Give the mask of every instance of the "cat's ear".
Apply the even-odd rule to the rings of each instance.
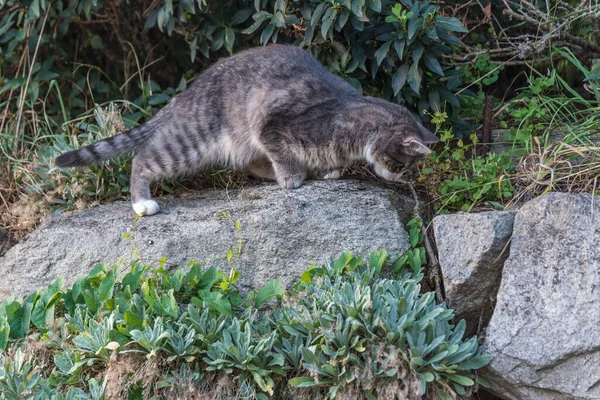
[[[433,144],[439,142],[439,138],[437,138],[434,134],[424,127],[419,123],[417,123],[419,128],[419,136],[423,143],[428,144]]]
[[[424,144],[418,140],[413,138],[404,143],[405,148],[407,149],[407,153],[413,156],[425,156],[431,153],[431,150]]]

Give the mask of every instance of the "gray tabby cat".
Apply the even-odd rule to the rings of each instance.
[[[130,184],[133,209],[138,215],[153,215],[160,207],[151,197],[149,185],[157,179],[176,176],[205,167],[218,165],[233,168],[245,168],[258,177],[277,181],[282,188],[295,189],[310,176],[327,179],[339,178],[341,168],[359,160],[365,160],[371,164],[377,174],[387,180],[398,180],[402,173],[430,152],[426,144],[438,142],[437,138],[418,123],[407,109],[383,100],[363,96],[345,80],[332,74],[309,53],[294,46],[272,45],[245,51],[217,63],[205,71],[184,91],[174,98],[151,119],[139,127],[80,149],[60,155],[54,162],[61,167],[84,166],[110,159],[135,150]]]

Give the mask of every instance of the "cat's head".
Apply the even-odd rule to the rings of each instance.
[[[379,127],[376,137],[371,143],[368,153],[368,161],[373,167],[376,173],[383,178],[390,181],[398,181],[406,171],[415,166],[417,162],[427,156],[432,151],[428,148],[428,144],[439,143],[439,139],[415,120],[412,116],[406,117],[399,120],[391,121]]]

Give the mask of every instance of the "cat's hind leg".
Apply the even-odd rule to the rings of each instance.
[[[261,158],[252,162],[247,168],[250,173],[256,177],[269,180],[276,181],[277,179],[272,163],[266,158]]]
[[[150,189],[150,184],[152,181],[153,175],[148,165],[143,161],[142,156],[138,154],[133,158],[132,169],[130,184],[131,199],[133,208],[136,214],[140,216],[147,216],[155,214],[159,211],[159,204],[151,198]]]

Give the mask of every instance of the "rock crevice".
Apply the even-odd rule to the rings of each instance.
[[[494,357],[490,365],[479,373],[492,385],[491,390],[503,399],[518,400],[535,400],[600,399],[600,289],[600,203],[593,195],[551,193],[526,203],[517,213],[493,212],[474,214],[459,214],[435,217],[434,226],[448,303],[457,311],[458,318],[465,318],[472,334],[485,313],[491,317],[484,332],[484,351]],[[495,307],[488,306],[495,300]]]

